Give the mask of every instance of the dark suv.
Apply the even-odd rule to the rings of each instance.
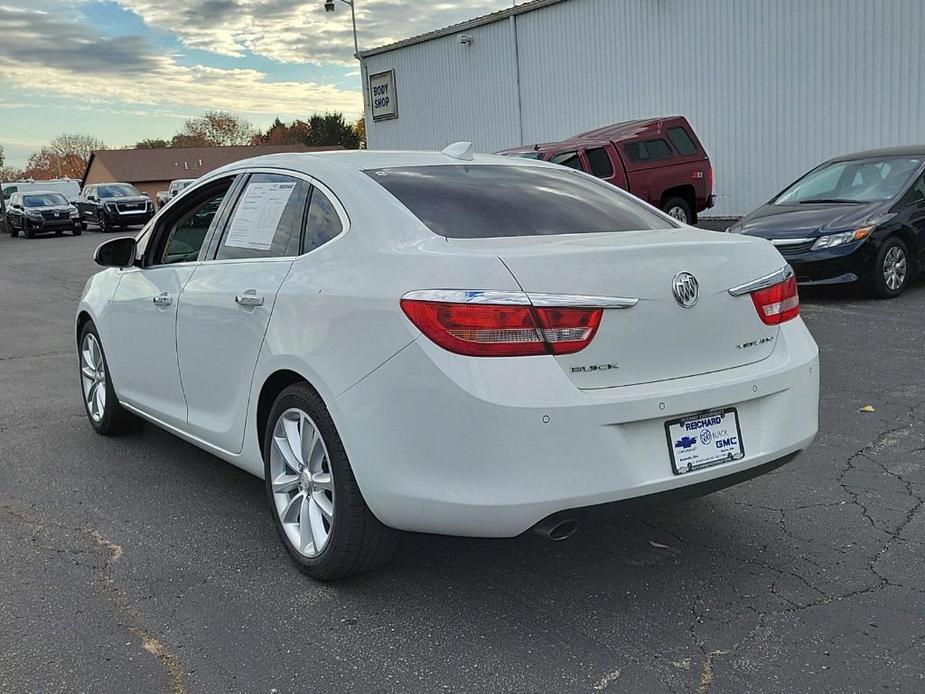
[[[132,185],[124,183],[87,184],[75,204],[79,210],[84,227],[88,224],[96,224],[101,232],[105,232],[120,227],[146,224],[154,215],[154,205],[148,196],[141,193]]]
[[[6,210],[6,224],[11,236],[16,237],[21,233],[30,239],[39,233],[54,233],[60,236],[65,231],[69,231],[74,235],[80,235],[82,228],[79,215],[75,207],[60,193],[52,191],[38,192],[14,193],[10,196]]]
[[[586,132],[559,142],[509,149],[497,153],[504,155],[541,159],[584,171],[627,191],[685,223],[694,224],[698,213],[714,205],[713,172],[709,158],[687,119],[683,115],[623,122]]]

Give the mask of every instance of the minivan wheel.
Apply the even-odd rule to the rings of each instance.
[[[84,407],[91,425],[100,434],[109,436],[138,430],[144,422],[123,408],[117,399],[108,370],[108,365],[99,335],[92,321],[88,321],[81,330],[78,356]]]
[[[693,224],[693,214],[689,203],[684,199],[680,197],[673,197],[666,200],[662,208],[669,216],[685,224]]]
[[[373,569],[389,559],[397,544],[398,533],[380,523],[368,508],[358,487],[339,435],[321,398],[304,382],[287,387],[276,399],[271,410],[264,436],[265,485],[274,522],[285,547],[302,571],[314,579],[333,580]]]
[[[899,296],[909,284],[912,274],[912,264],[907,245],[898,237],[894,236],[887,239],[881,246],[878,252],[873,266],[872,279],[872,288],[874,296],[881,299],[890,299]]]

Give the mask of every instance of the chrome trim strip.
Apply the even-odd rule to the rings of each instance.
[[[403,295],[402,299],[431,301],[453,303],[491,304],[496,305],[532,305],[542,307],[559,307],[621,309],[633,308],[639,300],[635,298],[543,293],[526,293],[518,291],[478,290],[433,289],[412,291]]]
[[[781,283],[794,275],[794,272],[791,267],[787,265],[767,275],[740,285],[733,287],[728,290],[729,294],[733,296],[740,296]]]
[[[774,246],[784,246],[797,245],[811,242],[815,240],[815,239],[811,237],[809,238],[781,239],[772,239],[771,242]]]
[[[527,295],[534,306],[547,307],[599,308],[608,309],[627,309],[633,307],[639,303],[639,298],[597,296],[589,295],[556,294],[544,293],[528,293]]]
[[[530,301],[525,293],[518,291],[472,290],[437,289],[419,290],[409,292],[403,295],[402,299],[430,301],[452,303],[492,304],[501,305],[529,305]]]

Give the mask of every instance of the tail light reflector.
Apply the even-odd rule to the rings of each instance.
[[[765,325],[778,325],[799,316],[799,298],[795,275],[790,277],[775,285],[752,292],[751,296],[759,316]]]
[[[401,303],[402,310],[416,327],[432,341],[448,351],[467,356],[522,356],[552,354],[559,355],[573,353],[585,348],[592,341],[604,311],[599,308],[538,307],[528,304],[463,303],[402,298]]]

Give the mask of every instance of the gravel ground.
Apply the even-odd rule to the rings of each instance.
[[[925,283],[893,302],[869,301],[845,292],[804,293],[803,314],[822,351],[821,433],[809,452],[773,474],[701,499],[585,528],[568,542],[555,544],[530,536],[498,542],[409,535],[394,562],[378,573],[334,585],[313,584],[293,567],[276,538],[260,481],[152,427],[120,440],[98,437],[84,419],[77,377],[72,315],[101,235],[91,232],[79,238],[0,239],[0,685],[0,692],[598,692],[925,692],[925,511],[925,376],[920,339],[925,318]]]

